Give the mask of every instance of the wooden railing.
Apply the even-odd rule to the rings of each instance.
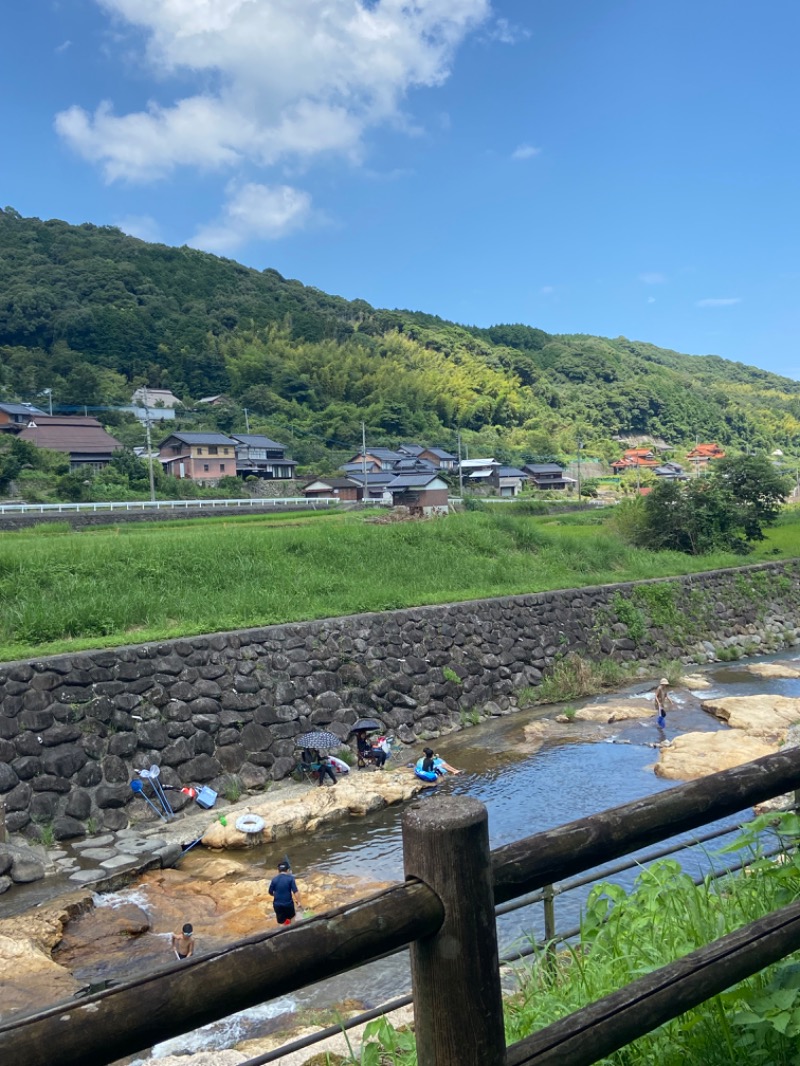
[[[78,1001],[72,1001],[0,1026],[0,1062],[23,1066],[101,1066],[244,1009],[352,969],[409,944],[419,1066],[587,1066],[800,947],[800,904],[795,904],[747,926],[506,1048],[494,906],[800,787],[800,748],[788,750],[580,820],[489,852],[487,809],[470,797],[436,797],[408,808],[402,824],[406,883],[290,927],[248,938],[217,954],[204,956]]]

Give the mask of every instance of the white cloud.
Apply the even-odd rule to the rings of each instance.
[[[528,144],[524,143],[518,146],[513,152],[511,156],[512,160],[524,160],[532,158],[539,155],[541,153],[541,149]]]
[[[648,297],[646,302],[649,304],[652,304],[656,302],[656,298],[652,296]]]
[[[541,287],[540,294],[547,296],[552,295],[555,291],[555,287],[551,285],[546,285]]]
[[[240,186],[229,185],[227,201],[220,218],[201,227],[188,243],[194,247],[219,254],[227,254],[233,252],[252,239],[278,239],[306,225],[311,217],[311,197],[305,192],[286,185],[269,186],[253,182]]]
[[[508,19],[502,17],[497,19],[489,29],[486,36],[488,40],[511,45],[518,43],[529,38],[531,34],[529,30],[511,23]]]
[[[67,39],[54,48],[55,53],[60,54],[66,52],[70,48],[72,44],[71,40]]]
[[[649,285],[663,284],[666,283],[667,279],[665,275],[659,272],[646,272],[639,275],[639,280],[643,283]]]
[[[230,168],[245,162],[268,166],[287,160],[304,163],[320,153],[335,152],[358,161],[365,132],[377,124],[400,121],[404,97],[415,87],[437,87],[449,76],[455,52],[469,32],[490,18],[492,0],[266,0],[96,0],[109,14],[145,32],[147,62],[159,78],[174,74],[195,78],[204,91],[168,102],[151,101],[144,110],[118,115],[110,102],[101,102],[92,114],[75,105],[56,116],[56,129],[81,156],[101,166],[107,180],[149,181],[169,174],[175,167]]]
[[[119,220],[114,224],[126,234],[148,242],[157,242],[161,240],[160,228],[155,219],[148,215],[130,215]]]
[[[707,298],[696,301],[695,307],[704,308],[711,308],[732,306],[741,303],[741,298]]]

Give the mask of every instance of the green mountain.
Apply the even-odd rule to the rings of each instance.
[[[617,446],[609,440],[613,434],[652,434],[680,446],[701,437],[736,447],[800,448],[800,383],[715,356],[687,356],[640,342],[583,335],[552,335],[525,325],[499,325],[486,329],[463,326],[421,312],[382,310],[327,294],[268,269],[261,272],[196,250],[144,243],[113,228],[24,218],[8,207],[0,213],[0,398],[30,400],[47,387],[57,403],[94,406],[128,403],[134,385],[170,388],[189,406],[201,397],[224,392],[232,404],[204,415],[205,423],[231,429],[247,408],[251,425],[283,440],[291,433],[304,461],[318,460],[330,447],[345,452],[360,444],[362,418],[374,444],[417,438],[452,446],[459,428],[471,449],[489,450],[508,459],[574,450],[576,439],[610,458]]]

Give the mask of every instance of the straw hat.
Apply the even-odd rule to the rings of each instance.
[[[659,683],[661,685],[669,685],[669,682],[667,678],[662,678]]]

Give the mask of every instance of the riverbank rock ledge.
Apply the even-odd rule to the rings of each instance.
[[[705,662],[723,648],[743,654],[800,643],[800,561],[787,561],[661,580],[556,591],[275,626],[97,651],[0,664],[0,794],[7,830],[35,838],[44,828],[58,842],[101,830],[119,831],[128,825],[131,812],[146,810],[129,786],[139,770],[158,764],[163,784],[175,787],[208,784],[220,793],[253,791],[290,774],[295,764],[297,736],[320,726],[346,740],[351,726],[362,714],[378,718],[386,730],[408,745],[456,728],[478,716],[513,711],[517,692],[538,685],[557,659],[567,654],[655,665],[666,659]],[[177,809],[190,801],[178,792],[170,794]]]

